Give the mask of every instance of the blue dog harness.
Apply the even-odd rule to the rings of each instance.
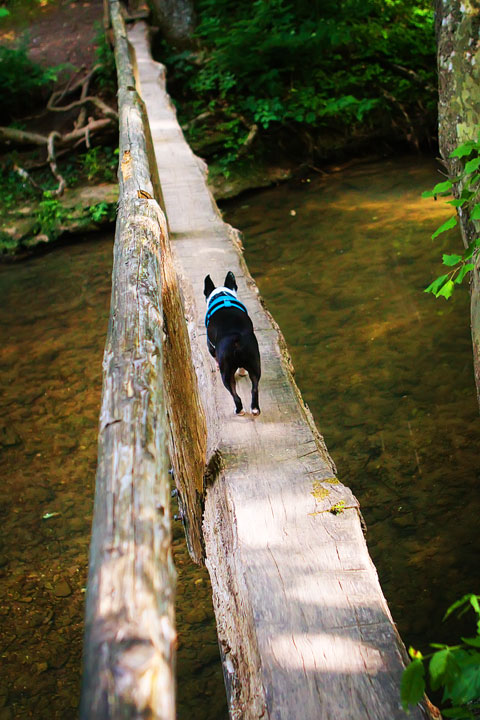
[[[223,291],[216,294],[209,302],[207,307],[207,311],[205,319],[205,325],[207,329],[210,321],[213,314],[220,309],[229,307],[233,307],[241,310],[248,315],[246,307],[231,294],[225,291]]]

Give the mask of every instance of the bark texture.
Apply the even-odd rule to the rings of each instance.
[[[153,10],[155,20],[158,24],[161,32],[163,36],[169,43],[178,48],[188,48],[193,46],[194,42],[192,37],[195,27],[195,14],[193,0],[148,0]]]
[[[358,720],[362,718],[405,720],[399,699],[399,685],[405,655],[363,538],[358,503],[349,489],[338,481],[331,458],[293,379],[291,365],[281,333],[260,300],[257,289],[244,262],[238,233],[224,223],[206,185],[204,167],[187,146],[165,89],[163,68],[150,58],[147,27],[140,22],[128,31],[138,65],[139,88],[147,111],[169,227],[175,268],[181,279],[182,296],[207,432],[206,455],[208,463],[204,521],[206,562],[210,575],[231,718],[275,720]],[[208,272],[219,285],[229,269],[235,273],[241,298],[254,322],[261,353],[263,374],[260,386],[261,416],[234,416],[232,402],[207,351],[204,321],[203,279]],[[246,396],[249,391],[248,378],[239,379],[239,393]],[[408,717],[419,720],[423,712],[416,708]]]
[[[479,41],[480,19],[480,3],[467,0],[436,0],[436,23],[438,54],[439,96],[439,136],[440,150],[450,178],[454,179],[462,169],[464,164],[462,160],[449,158],[450,154],[459,144],[478,139],[480,131],[480,45]],[[475,267],[471,274],[471,323],[474,369],[478,400],[480,405],[480,263],[478,250],[474,256]],[[458,212],[464,247],[479,236],[479,223],[471,220],[467,210],[459,208]]]
[[[99,431],[99,450],[87,596],[81,717],[85,720],[144,718],[175,719],[174,672],[175,647],[174,612],[175,572],[171,555],[170,501],[168,448],[169,436],[166,414],[163,375],[163,327],[161,293],[161,240],[167,233],[165,218],[153,195],[143,124],[142,106],[137,96],[119,4],[114,0],[111,5],[119,83],[120,139],[120,200],[115,239],[110,322],[103,364],[104,378]]]

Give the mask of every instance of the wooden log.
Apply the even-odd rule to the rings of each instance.
[[[110,322],[103,364],[104,372],[102,403],[99,430],[99,452],[87,595],[81,718],[90,720],[112,718],[154,718],[172,720],[175,716],[174,685],[174,658],[175,654],[174,605],[175,574],[171,553],[170,500],[168,447],[169,439],[163,384],[163,325],[161,295],[161,243],[167,232],[165,218],[153,195],[143,124],[143,111],[135,89],[123,22],[117,2],[111,4],[118,74],[120,123],[119,206],[115,239]]]
[[[210,470],[205,502],[204,535],[231,718],[326,720],[394,720],[407,717],[400,707],[399,686],[405,654],[366,548],[356,498],[335,476],[333,463],[294,382],[289,359],[280,331],[265,309],[242,258],[239,236],[223,222],[206,186],[202,164],[185,143],[165,88],[163,67],[151,59],[146,25],[138,24],[128,31],[138,66],[139,89],[147,109],[177,271],[182,279],[182,293],[203,408],[207,421],[207,454]],[[218,285],[231,268],[237,277],[240,299],[245,303],[254,322],[262,356],[263,375],[260,387],[261,414],[258,418],[233,416],[231,398],[223,387],[205,345],[203,277],[210,272]],[[248,394],[248,380],[240,380],[240,394]],[[417,708],[408,716],[417,720],[424,714]]]
[[[202,524],[205,483],[210,471],[207,465],[207,434],[206,421],[200,397],[183,304],[189,302],[182,293],[183,279],[177,272],[178,265],[174,261],[168,233],[163,233],[160,239],[162,258],[161,270],[162,276],[162,303],[164,310],[164,378],[170,433],[170,455],[177,487],[180,512],[185,531],[188,548],[192,559],[198,564],[204,563],[204,550]],[[147,147],[155,196],[164,204],[148,119],[142,102]],[[138,76],[137,57],[132,53],[134,75]]]

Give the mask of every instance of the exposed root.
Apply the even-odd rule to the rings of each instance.
[[[58,132],[52,131],[48,137],[47,145],[48,151],[48,155],[47,159],[50,165],[52,173],[59,183],[57,190],[53,193],[57,196],[61,196],[65,190],[66,184],[64,177],[59,172],[56,160],[55,149],[55,137],[62,137]]]
[[[95,72],[99,69],[100,65],[96,65],[87,74],[73,82],[61,90],[53,92],[47,104],[47,110],[53,112],[67,112],[80,107],[80,111],[74,124],[74,129],[70,132],[62,134],[54,130],[47,135],[6,127],[0,127],[0,142],[10,145],[21,146],[27,146],[32,145],[45,147],[47,154],[46,164],[50,166],[53,175],[59,183],[55,195],[62,195],[66,186],[66,181],[58,170],[57,159],[60,155],[65,153],[65,147],[76,147],[84,142],[88,149],[91,145],[91,138],[93,134],[109,126],[118,122],[118,113],[100,98],[96,96],[88,94],[90,82]],[[80,98],[60,107],[58,102],[81,88]],[[103,117],[96,119],[92,117],[87,117],[87,105],[93,106]],[[55,147],[60,147],[64,150],[58,153]],[[32,182],[27,173],[27,181]]]

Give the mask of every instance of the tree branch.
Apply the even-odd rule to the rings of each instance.
[[[89,103],[94,105],[107,117],[114,119],[118,119],[118,113],[99,98],[95,96],[86,96],[67,105],[58,107],[51,104],[51,100],[47,106],[48,110],[55,112],[66,112],[77,107],[82,107]]]

